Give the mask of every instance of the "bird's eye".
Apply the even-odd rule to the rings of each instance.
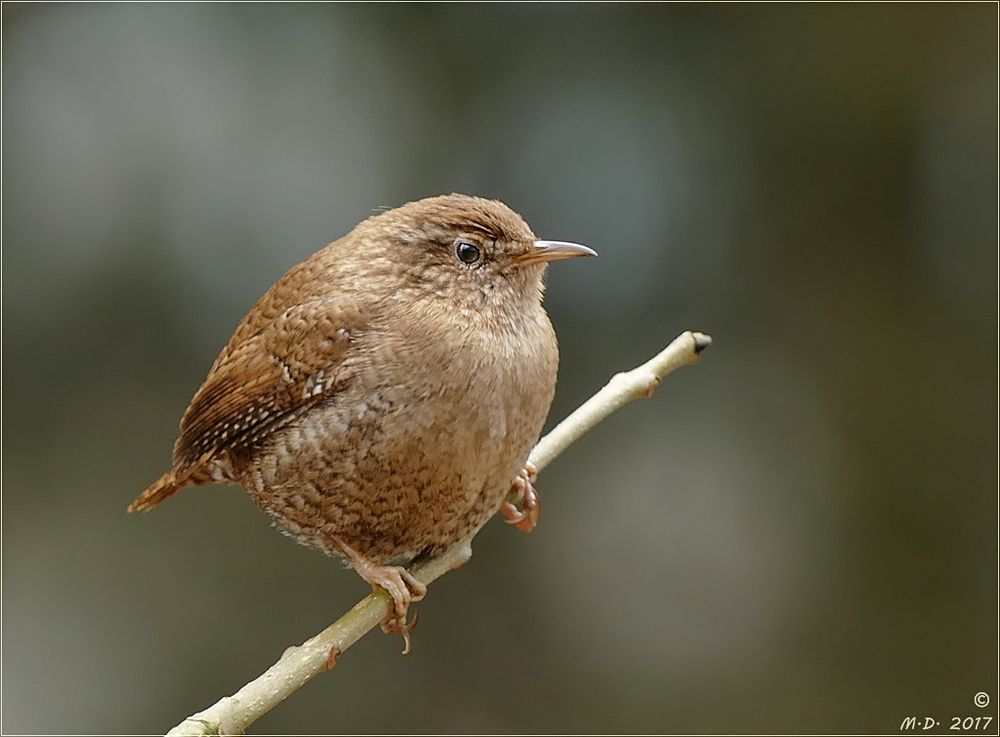
[[[480,256],[480,251],[478,247],[467,241],[463,240],[458,240],[455,247],[457,257],[463,262],[467,264],[472,264],[479,260]]]

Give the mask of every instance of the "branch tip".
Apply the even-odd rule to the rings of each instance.
[[[695,354],[700,354],[705,349],[711,345],[713,341],[710,335],[696,332],[691,334],[694,340],[694,350]]]

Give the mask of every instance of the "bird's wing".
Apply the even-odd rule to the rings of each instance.
[[[361,309],[342,300],[321,299],[287,308],[265,327],[220,358],[192,400],[181,422],[181,433],[174,450],[175,467],[190,466],[223,450],[237,450],[255,445],[302,410],[343,387],[349,379],[349,372],[343,364],[353,336],[365,325]]]
[[[213,366],[214,371],[241,346],[247,341],[261,332],[282,315],[286,310],[313,301],[322,301],[330,292],[330,285],[335,284],[343,277],[336,272],[339,262],[336,249],[341,247],[341,241],[335,241],[292,268],[265,292],[240,322],[227,344],[220,352]]]

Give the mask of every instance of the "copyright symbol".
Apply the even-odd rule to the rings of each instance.
[[[980,708],[984,708],[988,706],[990,702],[990,697],[988,693],[982,692],[977,692],[974,697],[974,705]]]

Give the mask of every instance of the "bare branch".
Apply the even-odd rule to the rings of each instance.
[[[225,697],[206,709],[189,717],[168,732],[168,737],[243,734],[249,726],[310,680],[333,666],[337,657],[380,623],[391,611],[391,599],[384,590],[379,589],[358,602],[352,609],[320,633],[300,645],[288,648],[273,666],[230,696]],[[528,458],[540,471],[582,435],[613,412],[632,400],[650,396],[665,376],[680,367],[695,363],[699,353],[712,342],[709,336],[688,331],[682,334],[652,359],[630,371],[617,374],[606,385],[542,438]],[[447,572],[464,564],[471,556],[471,537],[451,548],[439,558],[416,564],[411,572],[427,585]]]

